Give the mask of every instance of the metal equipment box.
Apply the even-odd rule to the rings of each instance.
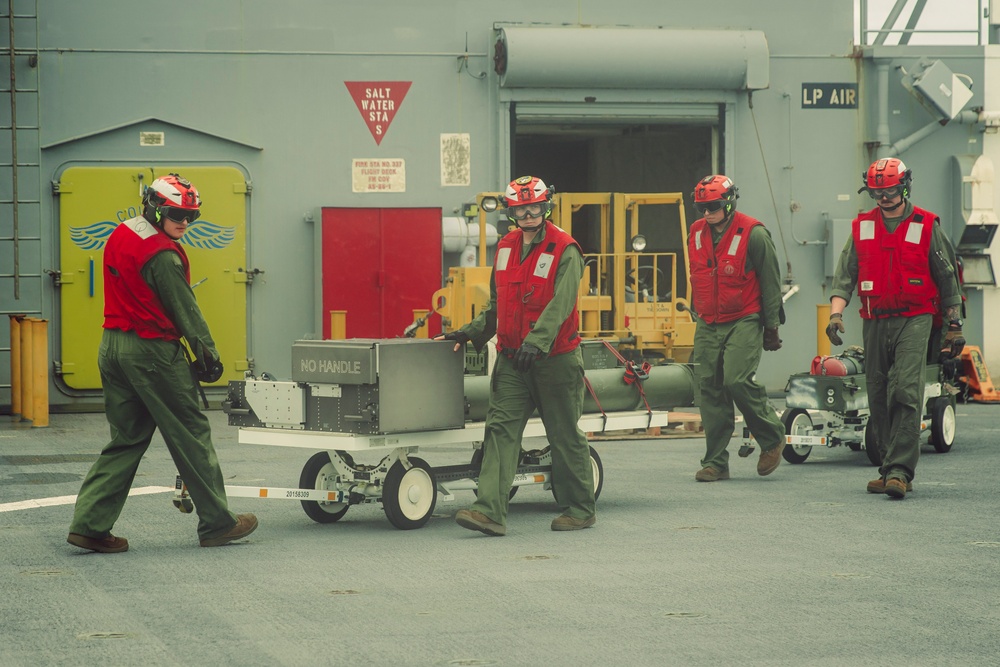
[[[841,412],[868,410],[868,401],[865,374],[857,374],[844,376],[812,375],[808,373],[799,373],[791,376],[786,387],[786,405],[795,408]]]
[[[617,368],[620,364],[617,358],[612,351],[608,349],[603,339],[590,339],[581,341],[580,348],[582,353],[584,366],[585,370],[596,370]]]
[[[454,342],[402,338],[394,339],[300,340],[292,345],[292,379],[306,388],[305,430],[366,434],[382,434],[458,428],[464,428],[465,403],[463,378],[464,355],[453,351]]]

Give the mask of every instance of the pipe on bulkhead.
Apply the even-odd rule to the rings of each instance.
[[[877,111],[878,115],[876,133],[877,148],[876,153],[877,157],[897,157],[916,144],[941,129],[944,125],[939,121],[932,121],[913,133],[896,142],[891,142],[889,123],[889,64],[880,62],[877,66]],[[990,111],[984,110],[976,111],[967,109],[960,112],[952,121],[967,125],[982,124],[986,126],[996,127],[1000,126],[1000,111]]]
[[[939,130],[943,126],[937,121],[933,121],[910,135],[894,143],[891,140],[889,122],[889,74],[890,68],[888,63],[878,63],[877,68],[877,111],[878,115],[876,131],[876,139],[877,143],[876,154],[877,158],[897,157],[915,144]]]
[[[448,253],[461,253],[460,266],[465,267],[476,266],[479,238],[480,234],[478,222],[469,223],[464,217],[452,216],[442,217],[442,251]],[[500,236],[494,224],[486,223],[485,228],[486,246],[490,247],[495,246]]]

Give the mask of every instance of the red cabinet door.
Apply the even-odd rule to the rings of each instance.
[[[442,284],[441,210],[429,208],[389,209],[322,208],[322,293],[324,339],[330,336],[330,310],[346,310],[346,337],[351,338],[392,338],[401,336],[405,328],[413,322],[413,310],[430,309],[433,294]],[[437,334],[441,328],[436,318],[429,335]]]

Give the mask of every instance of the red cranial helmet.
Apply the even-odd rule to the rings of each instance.
[[[873,198],[878,199],[882,196],[883,192],[891,197],[901,193],[904,199],[910,196],[910,185],[912,181],[912,170],[907,169],[904,163],[897,158],[882,158],[872,163],[868,169],[863,175],[863,185],[858,192],[867,191]]]
[[[548,186],[540,178],[531,176],[522,176],[510,182],[503,196],[508,219],[515,223],[528,217],[550,217],[552,209],[551,201],[554,190]]]
[[[508,207],[533,203],[548,202],[551,198],[550,189],[540,178],[529,176],[523,176],[510,182],[505,192],[504,197]]]
[[[739,196],[738,189],[729,177],[717,174],[707,176],[699,181],[694,190],[693,195],[695,206],[701,214],[716,211],[724,207],[727,217],[735,208],[735,203]]]
[[[164,217],[179,221],[186,219],[191,223],[200,216],[200,209],[202,202],[198,191],[192,183],[176,174],[171,174],[156,179],[148,186],[143,195],[143,202],[148,219],[159,225]]]

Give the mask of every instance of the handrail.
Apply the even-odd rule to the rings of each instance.
[[[908,45],[911,41],[911,37],[951,35],[957,37],[974,35],[976,46],[985,44],[984,15],[984,4],[987,0],[977,0],[975,16],[970,10],[968,17],[968,27],[950,28],[920,28],[916,25],[924,15],[927,5],[931,5],[931,11],[927,13],[928,23],[935,26],[940,24],[930,15],[939,12],[954,18],[956,10],[953,2],[949,0],[918,0],[909,7],[910,14],[906,16],[905,28],[895,28],[909,0],[899,0],[886,12],[883,25],[879,28],[869,28],[869,0],[860,0],[856,21],[859,31],[857,36],[861,44],[867,46],[875,46],[882,45],[890,35],[898,35],[899,45]],[[935,41],[925,43],[946,44],[967,44],[967,41]]]

